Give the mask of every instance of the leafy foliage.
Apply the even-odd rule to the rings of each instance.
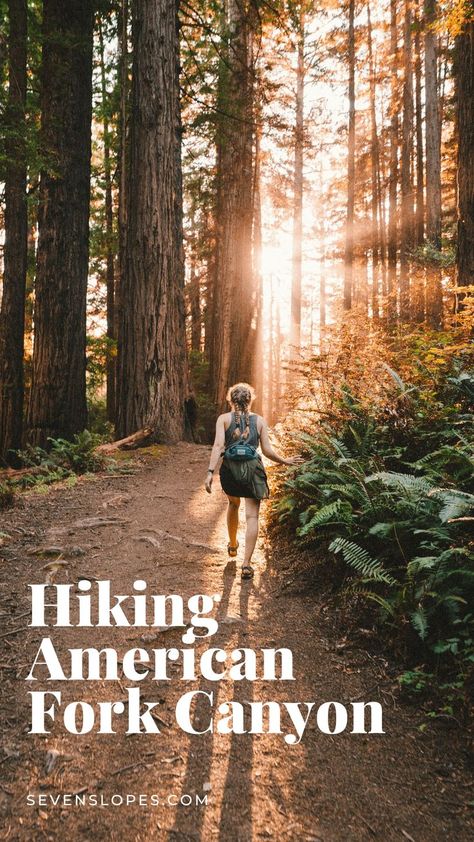
[[[409,356],[403,347],[398,358],[404,376],[384,360],[381,365],[389,379],[382,388],[373,389],[370,396],[342,377],[338,392],[335,387],[311,433],[304,424],[300,440],[307,461],[288,476],[273,512],[319,560],[339,555],[344,563],[339,586],[346,592],[377,606],[376,618],[390,633],[398,648],[403,640],[407,657],[424,657],[441,669],[454,670],[459,686],[474,662],[474,619],[469,607],[474,597],[474,555],[471,537],[474,518],[474,393],[469,351],[462,346],[459,357],[432,346],[426,350],[417,336]],[[411,383],[405,380],[411,362]],[[405,686],[421,683],[407,678]]]
[[[54,471],[55,469],[64,470],[65,475],[71,473],[80,474],[99,471],[106,467],[107,460],[94,449],[101,443],[101,437],[86,430],[75,435],[73,440],[69,441],[61,438],[49,440],[51,445],[49,452],[40,447],[30,447],[18,453],[22,463],[25,467],[44,466]]]
[[[29,446],[24,450],[17,453],[21,464],[24,469],[32,469],[19,471],[17,476],[13,475],[0,482],[0,509],[13,505],[15,492],[21,489],[32,487],[41,490],[55,482],[63,480],[75,481],[76,475],[97,472],[104,470],[113,470],[115,463],[95,450],[102,440],[101,436],[86,430],[74,436],[73,442],[62,439],[50,439],[50,449],[46,450],[40,447]]]

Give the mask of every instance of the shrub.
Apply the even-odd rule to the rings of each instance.
[[[474,663],[474,617],[469,607],[474,597],[474,554],[470,538],[474,516],[474,378],[468,368],[469,354],[458,356],[419,349],[411,358],[404,347],[400,355],[403,368],[414,376],[409,384],[385,361],[380,366],[390,377],[382,391],[376,387],[371,395],[359,394],[343,380],[332,392],[330,405],[326,404],[309,433],[307,423],[299,439],[307,461],[287,477],[273,512],[293,532],[295,539],[312,552],[318,563],[330,563],[337,555],[344,563],[337,587],[375,606],[374,619],[382,625],[399,647],[401,641],[409,661],[422,655],[439,670],[452,673],[459,687]],[[342,567],[334,565],[334,573]]]

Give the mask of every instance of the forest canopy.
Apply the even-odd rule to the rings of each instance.
[[[260,409],[276,422],[301,384],[301,369],[313,354],[330,352],[332,330],[349,311],[392,336],[413,326],[441,330],[454,315],[457,329],[468,323],[474,271],[473,7],[470,0],[321,3],[226,0],[220,2],[1,0],[1,78],[2,290],[0,326],[0,456],[8,463],[25,444],[47,447],[50,439],[71,437],[90,426],[123,437],[149,426],[156,440],[177,441],[184,435],[207,439],[214,413],[224,407],[228,383],[244,379],[256,384]]]

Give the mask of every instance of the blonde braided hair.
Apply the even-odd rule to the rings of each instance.
[[[234,439],[242,438],[244,439],[248,438],[250,432],[249,419],[249,408],[251,403],[255,397],[255,393],[253,387],[246,383],[238,383],[229,388],[226,398],[233,408],[236,416],[236,428],[233,434]],[[244,415],[245,423],[245,428],[242,433],[240,429],[240,423],[242,415]]]

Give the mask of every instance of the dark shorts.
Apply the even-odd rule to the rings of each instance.
[[[253,490],[246,484],[237,482],[229,469],[226,465],[224,460],[221,466],[219,473],[222,490],[229,496],[254,499],[258,499],[253,492]]]

